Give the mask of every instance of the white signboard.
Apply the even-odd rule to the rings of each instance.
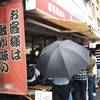
[[[48,91],[42,91],[36,90],[35,93],[35,100],[52,100],[52,92]]]

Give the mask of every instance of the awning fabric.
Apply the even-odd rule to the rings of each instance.
[[[47,18],[45,19],[56,24],[64,27],[72,30],[82,30],[86,29],[84,30],[89,29],[87,30],[91,29],[85,24],[87,23],[79,22],[72,21],[60,20],[52,18]]]
[[[45,28],[50,27],[51,30],[51,27],[53,28],[54,26],[54,29],[56,24],[56,26],[60,26],[64,28],[62,31],[59,27],[57,30],[58,30],[57,33],[59,31],[60,34],[65,34],[72,33],[70,34],[75,35],[83,38],[87,38],[93,40],[99,40],[100,39],[100,35],[97,31],[96,33],[93,28],[89,27],[86,23],[82,22],[71,21],[67,20],[60,20],[50,16],[50,15],[47,14],[42,12],[39,10],[33,10],[30,12],[34,14],[30,14],[34,17],[33,18],[35,17],[43,19],[42,20],[42,22],[47,21],[47,23],[51,23],[54,24],[53,27],[52,26],[50,26],[46,25],[48,26]],[[41,26],[40,22],[39,21],[38,19],[37,23],[35,19],[34,21],[35,23]],[[31,20],[28,22],[33,22]],[[80,35],[77,35],[78,32]],[[46,26],[45,24],[44,26]]]
[[[58,20],[58,19],[54,19],[54,18],[46,18],[46,20],[47,20],[53,23],[63,27],[67,29],[67,30],[61,30],[61,33],[68,33],[69,32],[70,33],[70,32],[79,32],[81,34],[84,35],[83,37],[85,37],[86,36],[87,38],[89,38],[89,39],[96,39],[96,40],[99,39],[100,37],[98,37],[97,35],[96,36],[94,31],[92,31],[93,29],[87,25],[86,23],[83,22],[76,22],[76,21]],[[100,35],[99,32],[98,35]],[[69,31],[68,31],[69,30]],[[97,34],[97,33],[96,33]]]

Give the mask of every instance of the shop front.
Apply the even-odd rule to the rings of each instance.
[[[42,46],[42,48],[47,45],[53,42],[53,41],[49,43],[46,43],[46,36],[47,38],[51,37],[56,38],[53,40],[58,40],[71,39],[78,43],[82,43],[82,40],[86,41],[93,40],[97,40],[98,38],[95,34],[95,33],[92,28],[85,23],[82,22],[66,11],[51,0],[45,0],[47,1],[39,0],[30,0],[25,2],[25,17],[26,31],[32,30],[31,31],[33,32],[28,32],[32,35],[39,37],[38,36],[42,37],[41,36],[41,35],[44,36],[43,39],[44,42],[38,43],[38,42],[34,44],[39,44],[43,43]],[[33,27],[34,27],[34,29],[30,28]],[[39,31],[40,29],[41,31],[41,32]],[[31,27],[28,27],[29,26]],[[27,32],[26,33],[27,35]],[[38,38],[37,39],[38,41]]]
[[[85,41],[92,40],[96,40],[100,37],[97,37],[95,33],[92,29],[91,27],[87,26],[87,24],[79,21],[79,20],[69,13],[50,0],[26,0],[24,10],[23,9],[23,5],[22,0],[11,0],[11,2],[2,4],[2,6],[0,6],[1,17],[0,22],[0,36],[3,40],[0,40],[0,64],[2,64],[3,71],[0,74],[0,86],[3,88],[0,88],[0,92],[3,93],[16,94],[20,94],[24,95],[27,93],[26,74],[26,54],[32,54],[38,56],[43,48],[43,47],[50,44],[56,40],[61,40],[70,39],[78,43],[82,43],[82,39],[87,40]],[[6,73],[4,72],[6,67],[5,68],[4,64],[8,66],[10,68],[9,69]],[[20,75],[22,75],[21,79]],[[12,67],[15,66],[14,68]],[[23,14],[24,11],[24,15]]]
[[[73,20],[77,20],[78,22],[78,19],[77,19],[73,16],[68,13],[68,11],[66,14],[66,11],[57,5],[53,2],[49,0],[46,0],[45,2],[41,0],[40,1],[36,0],[29,0],[31,1],[26,1],[25,8],[25,19],[26,29],[25,27],[26,31],[26,39],[27,39],[29,35],[28,34],[28,33],[32,34],[29,36],[32,36],[33,41],[31,43],[33,46],[34,47],[30,49],[33,50],[33,52],[36,47],[40,47],[42,48],[47,45],[50,44],[59,38],[62,41],[61,36],[63,36],[63,39],[66,39],[66,36],[68,35],[59,35],[59,31],[61,31],[57,29],[59,28],[63,28],[64,29],[63,27],[56,25],[46,20],[45,18],[55,18],[62,19]],[[73,36],[69,34],[69,36],[68,36],[70,39],[74,37]],[[34,28],[32,32],[29,31],[32,29],[30,27],[35,27]],[[28,27],[30,23],[32,24]],[[42,6],[41,4],[42,2]],[[51,23],[51,27],[50,25]],[[38,28],[37,26],[38,24]],[[58,36],[60,37],[57,37]]]

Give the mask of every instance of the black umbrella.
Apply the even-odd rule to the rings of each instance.
[[[88,50],[84,47],[70,40],[65,40],[63,41],[56,41],[53,43],[47,46],[43,49],[39,58],[37,62],[36,68],[40,71],[43,76],[47,78],[52,77],[50,78],[57,77],[64,77],[71,78],[71,76],[75,74],[75,73],[88,66],[89,64],[89,50]]]

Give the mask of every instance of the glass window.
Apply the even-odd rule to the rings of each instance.
[[[30,54],[32,50],[32,43],[30,42],[26,42],[26,54]]]

